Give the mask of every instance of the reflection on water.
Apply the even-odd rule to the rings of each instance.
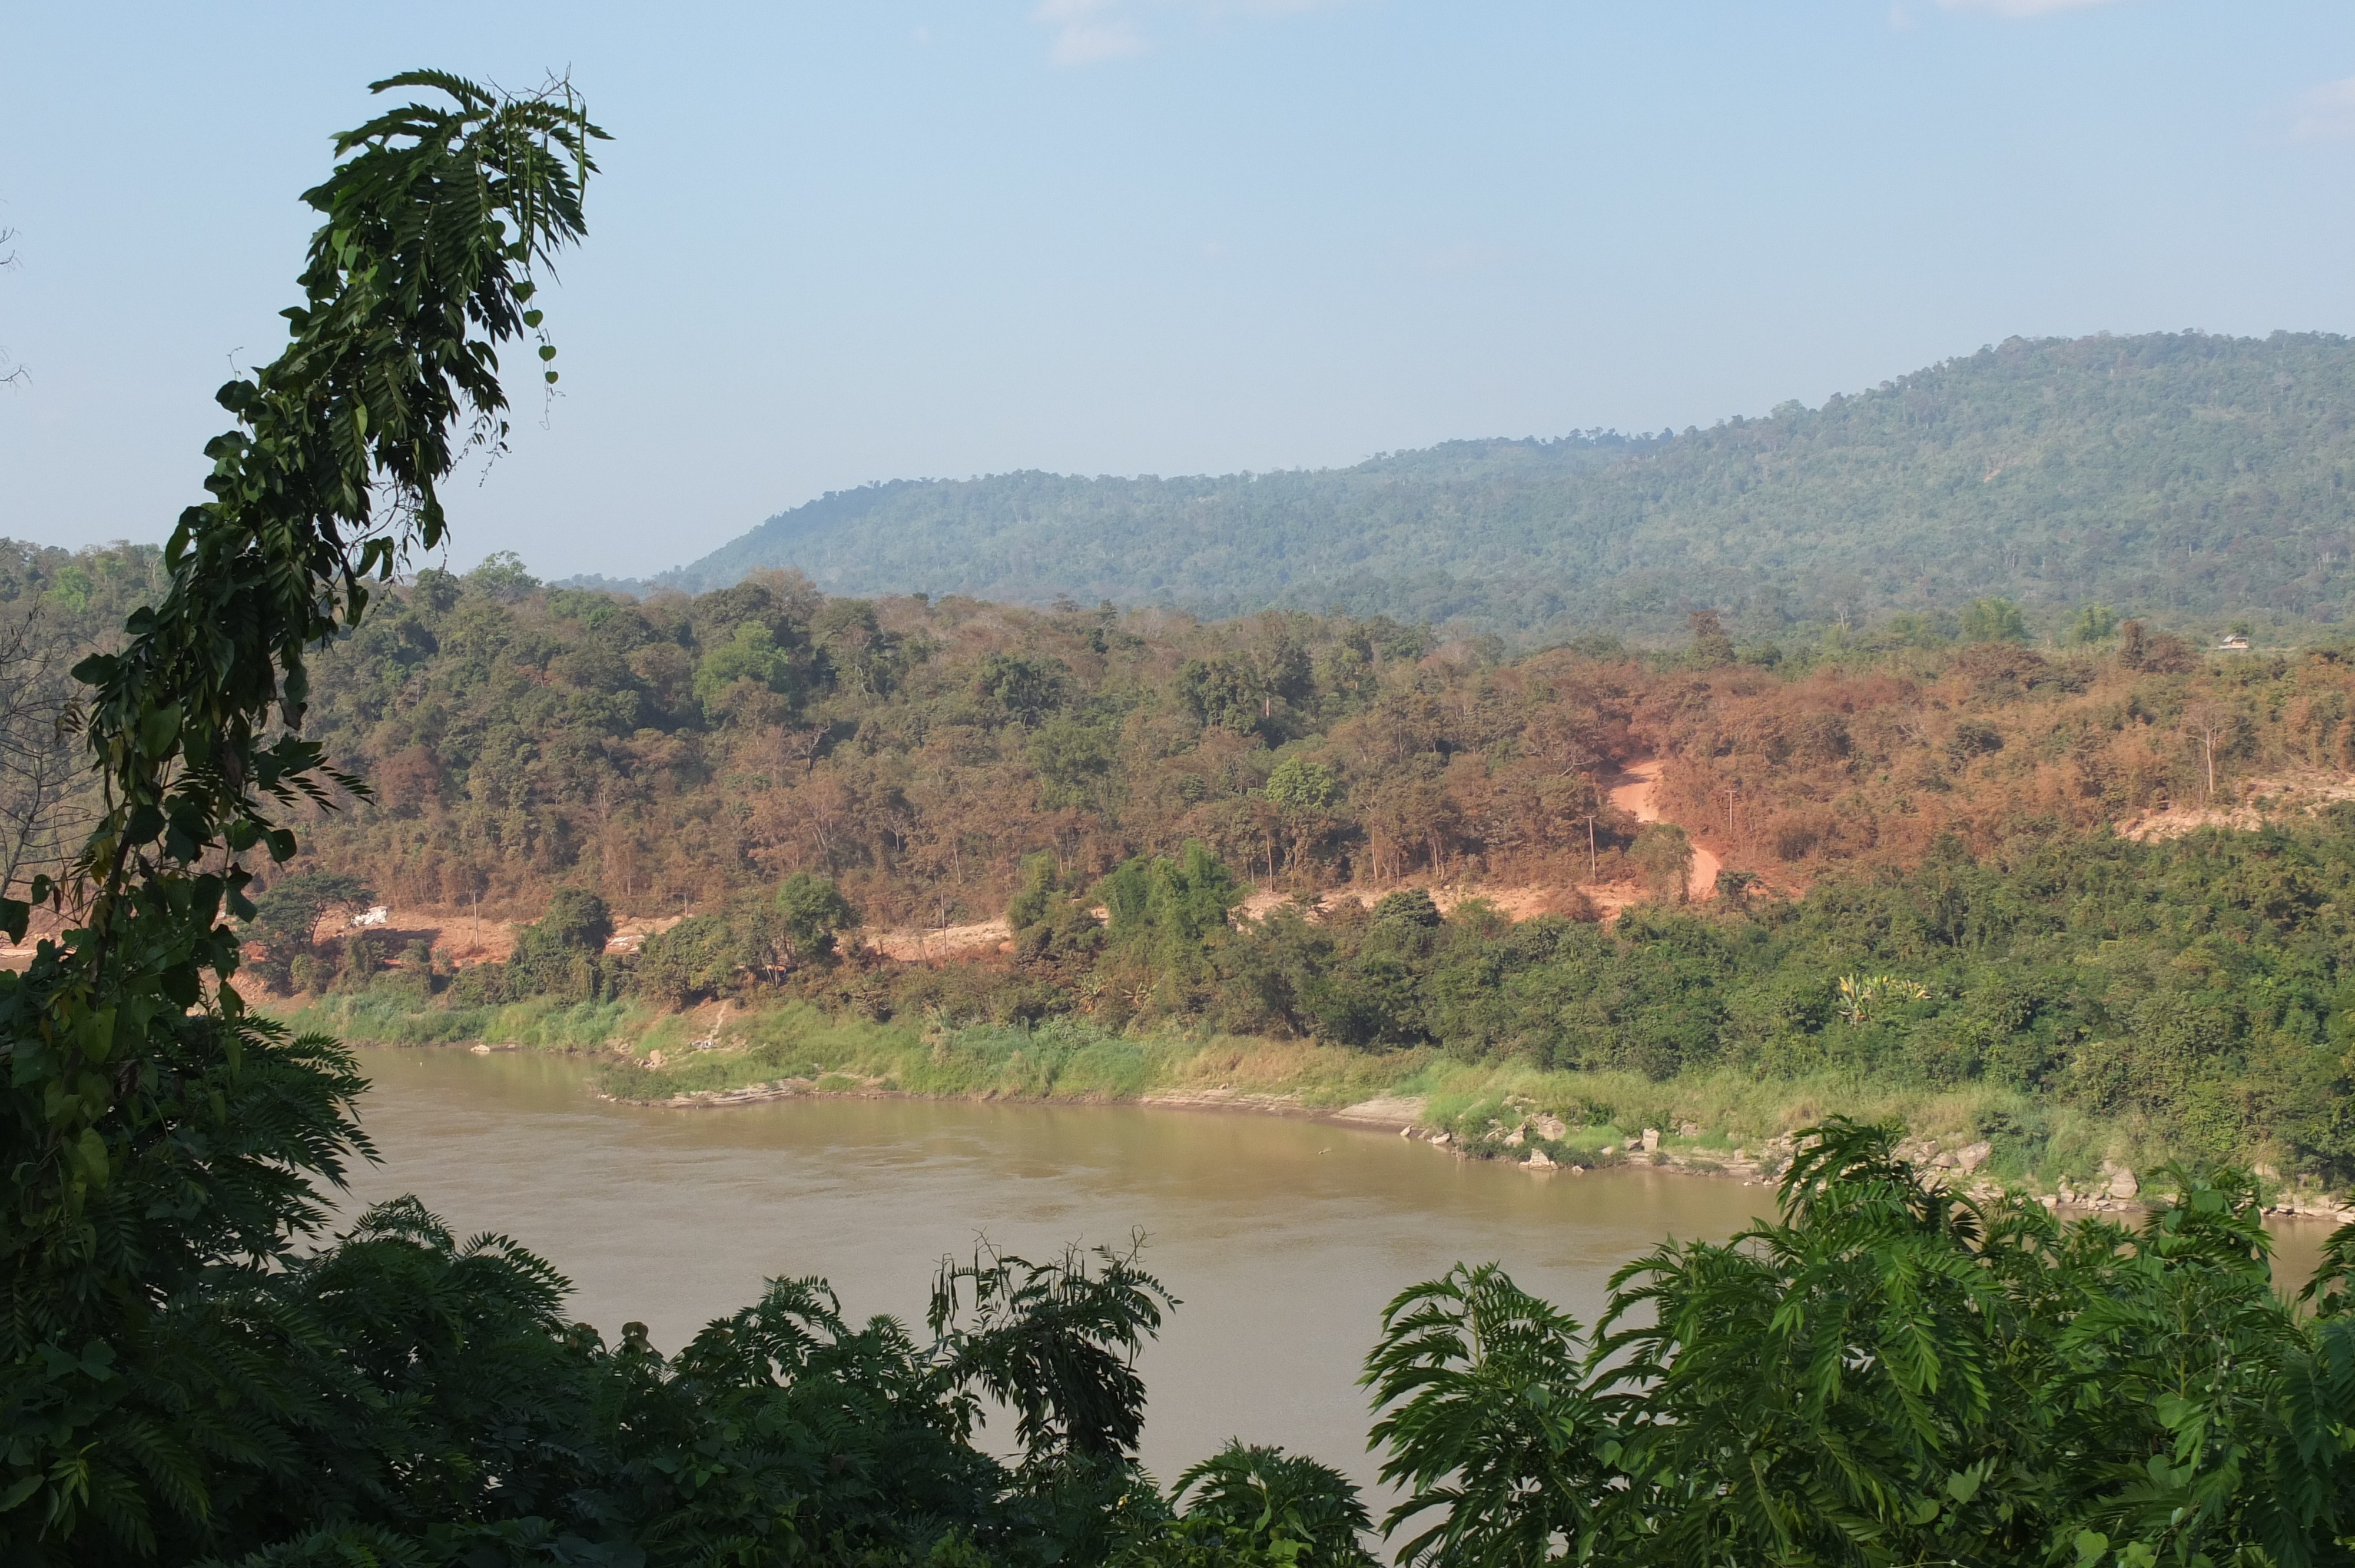
[[[768,1276],[825,1276],[854,1318],[890,1311],[920,1327],[934,1263],[986,1237],[1003,1249],[1046,1256],[1069,1241],[1123,1245],[1135,1229],[1149,1237],[1146,1261],[1184,1302],[1140,1364],[1152,1394],[1145,1458],[1165,1480],[1235,1434],[1314,1454],[1369,1483],[1375,1463],[1362,1452],[1369,1415],[1355,1381],[1384,1304],[1399,1290],[1462,1261],[1502,1260],[1520,1283],[1592,1323],[1612,1269],[1668,1236],[1719,1240],[1771,1207],[1770,1189],[1640,1171],[1535,1176],[1501,1164],[1467,1164],[1396,1136],[1272,1117],[1135,1108],[826,1099],[698,1111],[615,1107],[592,1097],[582,1065],[535,1054],[422,1050],[360,1053],[374,1084],[362,1118],[385,1159],[354,1181],[361,1201],[414,1192],[462,1233],[497,1228],[550,1258],[576,1282],[573,1311],[613,1338],[624,1320],[645,1320],[658,1344],[675,1348],[704,1322],[750,1302]],[[2303,1283],[2328,1227],[2307,1221],[2278,1227],[2280,1279]]]
[[[573,1311],[613,1338],[625,1319],[645,1320],[657,1343],[674,1348],[704,1322],[750,1302],[767,1276],[826,1276],[853,1317],[890,1311],[920,1326],[934,1263],[984,1237],[1007,1250],[1048,1255],[1070,1240],[1124,1244],[1134,1229],[1148,1235],[1147,1263],[1184,1302],[1140,1364],[1152,1395],[1145,1458],[1165,1480],[1235,1434],[1310,1453],[1369,1480],[1375,1464],[1362,1452],[1369,1416],[1356,1379],[1385,1303],[1401,1288],[1461,1261],[1502,1260],[1521,1283],[1591,1322],[1612,1269],[1668,1236],[1721,1239],[1768,1206],[1769,1189],[1642,1171],[1536,1176],[1499,1164],[1465,1164],[1417,1142],[1316,1121],[1108,1106],[1056,1107],[896,1100],[815,1100],[698,1111],[614,1107],[591,1097],[581,1065],[535,1054],[417,1050],[360,1053],[376,1086],[362,1105],[363,1123],[385,1159],[354,1181],[365,1202],[413,1191],[462,1234],[496,1228],[550,1258],[576,1282]]]

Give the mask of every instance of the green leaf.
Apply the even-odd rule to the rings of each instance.
[[[2078,1531],[2074,1542],[2079,1564],[2094,1563],[2108,1551],[2110,1542],[2105,1534],[2091,1530]]]
[[[544,313],[538,309],[531,309],[525,312],[522,318],[524,324],[529,328],[538,328],[544,320]]]
[[[93,1062],[104,1062],[114,1049],[117,1010],[112,1006],[96,1010],[83,1020],[80,1031],[82,1052]]]
[[[109,1161],[104,1141],[94,1128],[84,1128],[76,1142],[77,1160],[91,1185],[103,1185],[109,1175]]]
[[[2199,1408],[2190,1401],[2174,1393],[2167,1393],[2160,1395],[2154,1403],[2158,1417],[2163,1426],[2171,1431],[2178,1430]]]
[[[120,666],[119,658],[110,654],[92,654],[77,662],[69,673],[75,681],[89,685],[101,685],[114,679]]]
[[[20,1506],[37,1490],[42,1483],[43,1478],[40,1472],[37,1471],[19,1478],[5,1493],[0,1493],[0,1514],[11,1511]]]
[[[165,756],[179,735],[182,723],[182,709],[175,703],[143,715],[139,720],[138,732],[143,753],[151,759]]]
[[[538,348],[538,353],[540,359],[544,361],[551,360],[557,356],[558,351],[554,344],[543,344]]]
[[[29,924],[30,906],[27,902],[12,898],[0,897],[0,931],[5,931],[12,944],[19,945],[23,943]]]
[[[550,386],[557,384],[559,378],[559,373],[553,370],[544,372],[544,381]]]

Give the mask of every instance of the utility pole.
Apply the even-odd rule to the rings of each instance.
[[[1603,798],[1593,772],[1582,776],[1588,790],[1587,809],[1584,814],[1589,841],[1590,855],[1590,883],[1593,882],[1599,874],[1594,826],[1596,814],[1595,808]]]

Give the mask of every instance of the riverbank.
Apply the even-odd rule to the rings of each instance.
[[[2153,1171],[2179,1153],[2133,1120],[2096,1118],[1994,1084],[1937,1089],[1827,1073],[1775,1080],[1736,1070],[1689,1071],[1658,1082],[1634,1073],[1548,1071],[1513,1063],[1465,1063],[1426,1050],[1373,1053],[1311,1043],[1217,1035],[1113,1033],[1069,1018],[1031,1026],[953,1025],[830,1016],[803,1002],[747,1011],[723,1003],[675,1012],[635,1001],[563,1004],[544,1001],[476,1009],[426,1005],[378,991],[323,998],[275,1011],[290,1025],[373,1046],[468,1044],[581,1054],[596,1061],[598,1091],[623,1103],[717,1109],[799,1096],[900,1096],[957,1100],[1129,1104],[1321,1117],[1401,1129],[1458,1156],[1574,1169],[1632,1162],[1762,1181],[1775,1173],[1789,1133],[1835,1114],[1905,1123],[1924,1162],[1945,1161],[1963,1181],[2013,1186],[2083,1207],[2133,1201],[2126,1171]],[[2339,1213],[2318,1190],[2283,1195],[2288,1212]]]

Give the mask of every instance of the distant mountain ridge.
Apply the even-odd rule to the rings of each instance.
[[[2263,624],[2336,621],[2355,589],[2355,342],[2333,334],[2276,334],[2264,340],[2184,334],[2008,342],[1810,409],[1790,401],[1767,415],[1655,438],[1595,431],[1555,440],[1455,441],[1335,470],[1181,478],[1084,478],[1024,471],[963,481],[894,481],[827,495],[778,515],[701,559],[642,585],[708,592],[763,567],[797,567],[832,593],[929,592],[1036,604],[1061,598],[1168,604],[1213,617],[1278,606],[1369,612],[1531,636],[1590,629],[1663,633],[1704,604],[1755,626],[1951,609],[1978,595],[2004,595],[2048,615],[2088,600],[2178,620],[2248,616]]]

